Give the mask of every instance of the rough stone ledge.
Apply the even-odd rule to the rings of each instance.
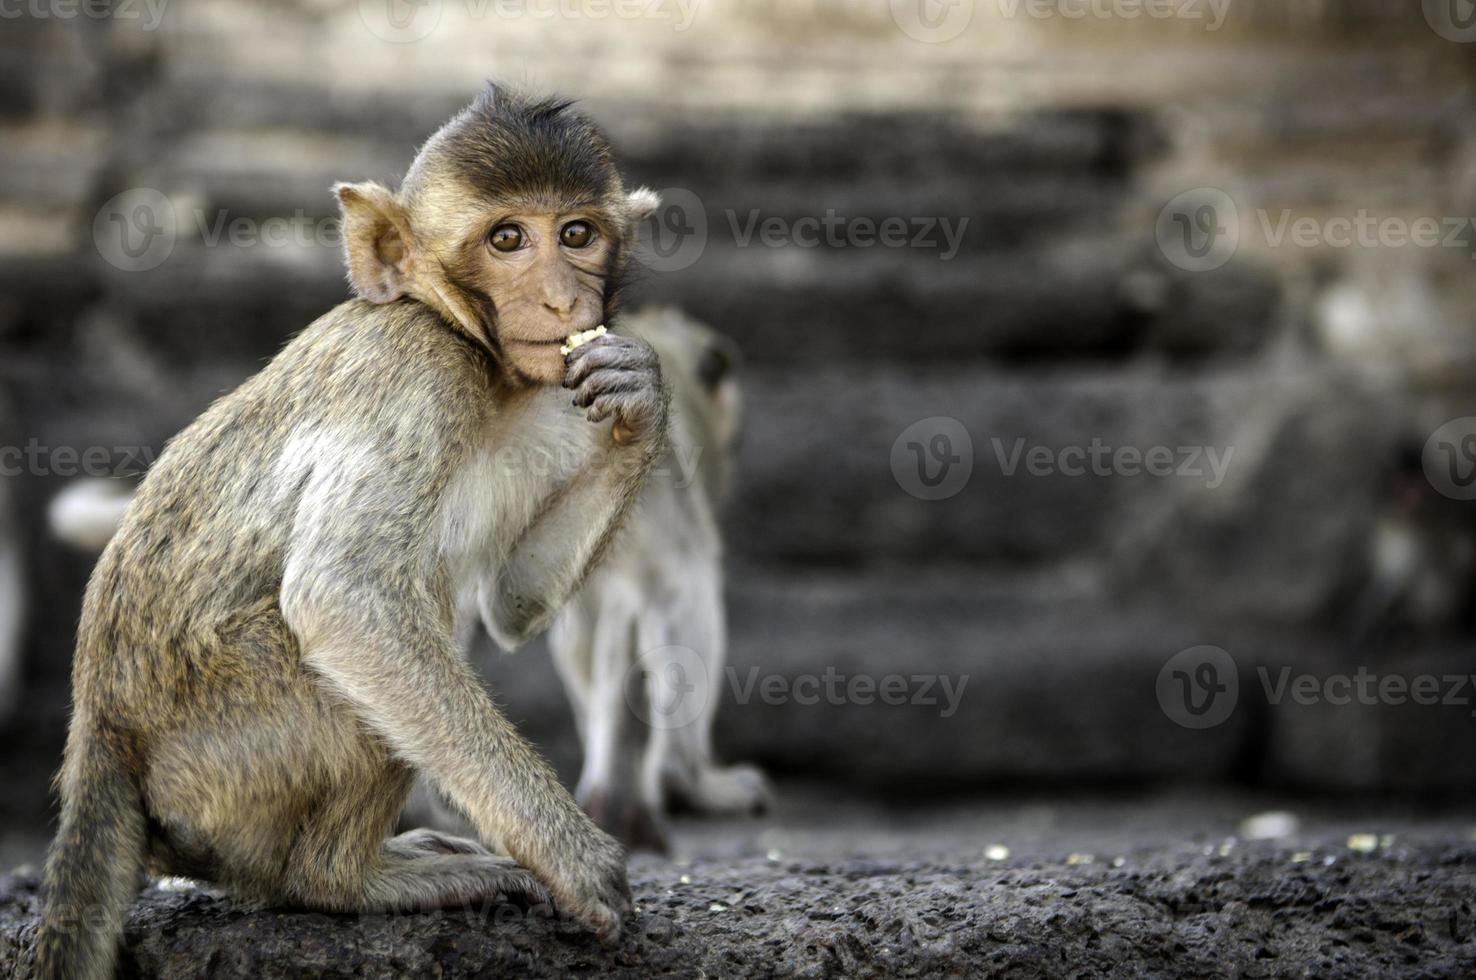
[[[641,918],[619,946],[606,950],[572,924],[512,906],[400,916],[341,916],[253,909],[201,892],[146,891],[129,920],[122,976],[160,978],[349,978],[555,976],[593,972],[629,977],[752,976],[839,977],[930,976],[1082,977],[1086,976],[1319,977],[1476,975],[1476,843],[1424,844],[1360,855],[1330,840],[1306,853],[1270,845],[1239,845],[1225,854],[1198,845],[1134,853],[1117,860],[1049,863],[835,861],[819,863],[759,858],[680,864],[640,858],[631,867]],[[27,871],[0,877],[0,974],[16,977],[28,958],[38,910],[37,879]]]

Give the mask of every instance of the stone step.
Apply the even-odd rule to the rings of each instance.
[[[1082,785],[1143,782],[1205,783],[1230,779],[1341,792],[1400,791],[1436,795],[1476,778],[1476,762],[1441,750],[1469,732],[1471,704],[1334,704],[1280,684],[1284,671],[1318,680],[1370,670],[1377,676],[1467,678],[1461,692],[1476,703],[1468,656],[1459,644],[1434,639],[1414,648],[1355,649],[1334,633],[1278,628],[1192,617],[1181,606],[1106,601],[1082,578],[1070,575],[996,577],[933,565],[861,574],[803,572],[748,565],[734,570],[729,592],[732,651],[718,687],[717,739],[723,758],[870,787],[943,791],[1002,784]],[[489,651],[479,659],[506,709],[571,779],[578,774],[579,752],[559,682],[540,645],[512,657]],[[1168,664],[1178,654],[1204,646],[1224,649],[1238,689],[1207,703],[1224,719],[1203,730],[1186,727],[1183,690]],[[1197,653],[1178,668],[1196,678]]]

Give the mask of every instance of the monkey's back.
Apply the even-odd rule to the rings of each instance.
[[[468,440],[449,420],[469,417],[457,402],[487,398],[491,377],[486,359],[426,308],[408,301],[381,307],[355,300],[330,311],[290,342],[266,368],[217,402],[169,443],[94,571],[86,593],[73,674],[77,710],[144,736],[155,729],[188,726],[193,712],[215,712],[223,701],[256,702],[304,681],[295,640],[282,619],[279,598],[296,511],[318,460],[313,442],[337,432],[372,433],[380,452],[426,450],[427,482],[445,478],[428,468],[453,464],[430,450]]]

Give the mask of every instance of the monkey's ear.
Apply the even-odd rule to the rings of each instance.
[[[627,221],[627,234],[633,238],[639,224],[656,211],[661,206],[661,200],[658,193],[648,188],[642,187],[629,192],[626,199]]]
[[[389,189],[374,181],[354,184],[336,184],[333,188],[341,206],[344,246],[350,280],[354,290],[360,297],[375,303],[389,303],[405,295],[409,287],[413,263],[412,244],[407,217],[401,204]]]

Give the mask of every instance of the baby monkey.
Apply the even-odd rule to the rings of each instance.
[[[768,806],[769,792],[763,775],[751,765],[720,767],[714,760],[711,738],[727,644],[718,510],[726,494],[728,463],[742,421],[736,350],[723,336],[673,310],[650,310],[626,319],[621,328],[657,349],[672,399],[669,445],[614,546],[555,620],[549,642],[576,717],[585,753],[576,798],[600,825],[632,847],[666,851],[663,814],[674,808],[713,814],[756,812]]]
[[[99,980],[112,974],[119,937],[142,870],[205,880],[245,897],[287,906],[345,912],[414,910],[508,895],[554,902],[611,942],[632,910],[622,846],[595,825],[495,706],[456,646],[457,611],[473,607],[498,643],[512,649],[546,627],[608,545],[666,444],[668,397],[654,350],[619,333],[614,317],[628,238],[657,202],[651,192],[625,190],[603,134],[562,101],[529,99],[492,86],[422,146],[397,192],[375,183],[338,185],[350,281],[357,296],[314,322],[257,375],[214,405],[167,446],[98,562],[85,597],[73,672],[73,712],[60,776],[61,822],[48,864],[35,974],[47,980]],[[389,837],[417,771],[464,813],[481,838],[511,856],[428,830]],[[569,336],[605,323],[614,330],[564,355],[559,350]]]

